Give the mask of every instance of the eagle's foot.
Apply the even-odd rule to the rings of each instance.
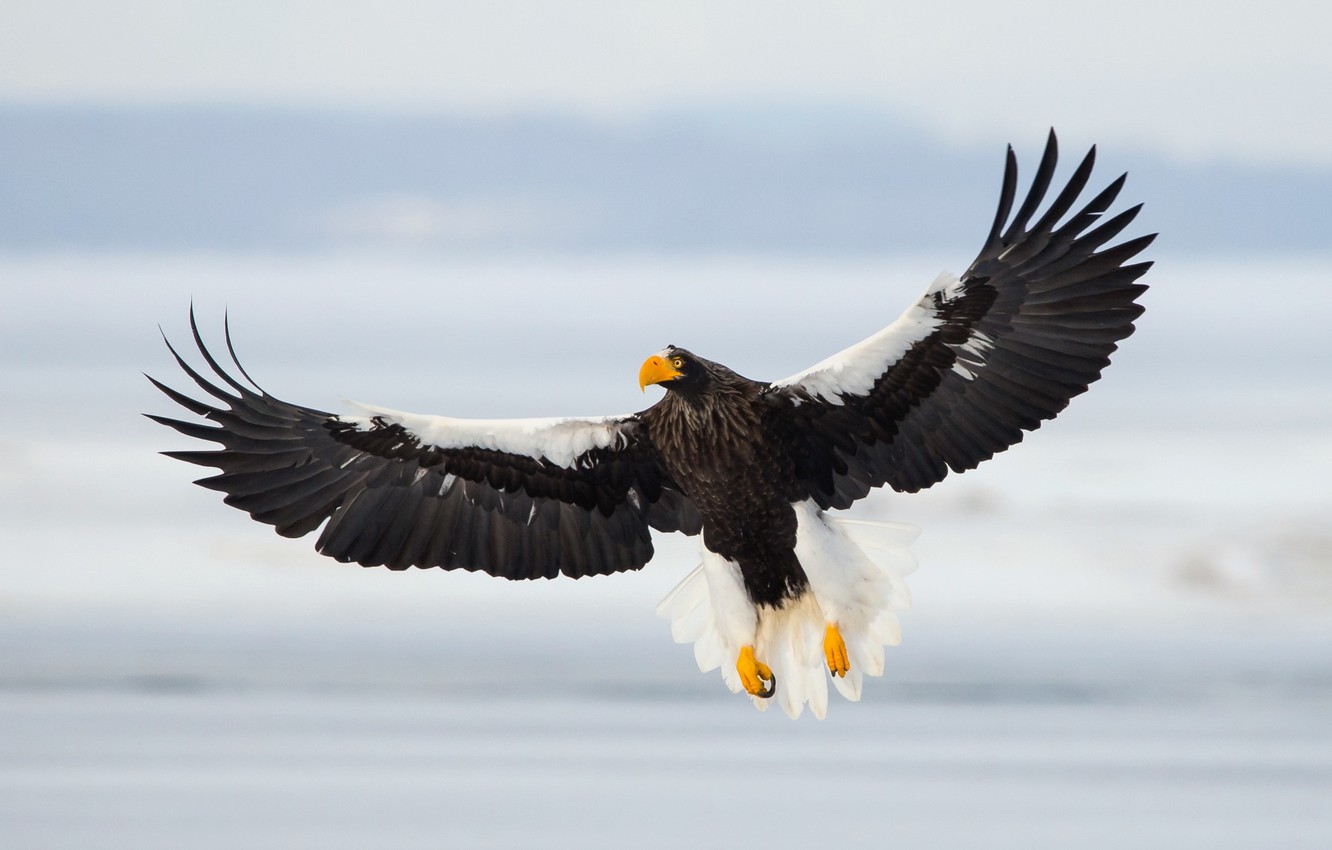
[[[755,658],[754,646],[745,646],[741,649],[737,662],[737,669],[746,692],[753,696],[766,699],[772,697],[775,692],[775,677],[770,668]]]
[[[826,629],[824,641],[824,649],[826,661],[830,672],[833,676],[844,677],[850,669],[850,663],[846,645],[838,627],[835,623],[829,623]]]

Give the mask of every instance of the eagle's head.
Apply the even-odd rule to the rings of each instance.
[[[684,349],[673,346],[668,346],[661,351],[649,357],[642,365],[639,373],[640,389],[644,391],[649,384],[660,384],[670,391],[690,395],[702,392],[714,382],[714,364]]]

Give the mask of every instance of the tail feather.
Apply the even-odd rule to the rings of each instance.
[[[717,631],[713,629],[695,642],[695,659],[701,672],[709,672],[725,665],[728,659],[725,645]],[[739,687],[739,680],[737,675],[733,691],[737,691]]]
[[[761,609],[754,632],[756,655],[771,667],[777,679],[777,694],[770,700],[751,698],[757,708],[764,711],[774,701],[792,718],[800,716],[807,704],[816,718],[824,718],[828,704],[828,678],[844,699],[859,701],[865,675],[882,676],[885,663],[884,647],[901,643],[900,625],[896,612],[911,607],[911,596],[903,577],[915,571],[915,560],[907,548],[918,532],[908,525],[828,518],[812,504],[796,505],[799,525],[796,553],[810,581],[812,591],[778,610]],[[712,553],[705,552],[705,563],[691,572],[658,606],[659,615],[672,621],[672,635],[678,643],[693,643],[696,663],[705,672],[720,668],[723,680],[732,693],[744,692],[734,664],[741,645],[733,621],[722,622],[734,604],[734,590],[726,579],[711,588],[707,567]],[[852,667],[845,677],[829,676],[822,645],[826,625],[835,621],[846,644]],[[714,564],[712,583],[720,581]]]
[[[835,688],[847,700],[853,702],[859,701],[862,693],[864,670],[853,663],[853,667],[842,677],[832,677]]]
[[[823,618],[813,597],[807,595],[778,610],[764,610],[760,613],[756,641],[756,654],[767,661],[777,679],[776,701],[790,717],[798,718],[807,702],[816,717],[823,718],[827,708],[827,687],[822,648]],[[756,704],[766,701],[755,697]]]

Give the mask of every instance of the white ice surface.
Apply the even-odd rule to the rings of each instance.
[[[153,454],[191,444],[136,414],[177,412],[137,372],[186,385],[154,336],[158,320],[181,343],[191,294],[211,339],[225,302],[246,368],[276,395],[335,411],[342,395],[464,417],[557,416],[646,405],[633,379],[644,354],[676,342],[758,378],[791,373],[885,324],[939,265],[631,261],[494,265],[421,262],[28,258],[0,260],[0,281],[14,284],[0,327],[0,847],[669,847],[751,843],[794,848],[856,835],[903,847],[1097,847],[1322,848],[1332,845],[1332,670],[1327,635],[1332,616],[1332,391],[1321,337],[1291,332],[1291,303],[1310,316],[1332,309],[1324,262],[1163,264],[1149,278],[1148,311],[1100,384],[1021,446],[922,495],[871,498],[861,515],[920,525],[912,610],[903,616],[903,639],[858,704],[835,704],[823,725],[758,714],[697,669],[652,609],[697,560],[694,540],[662,538],[657,561],[637,575],[513,585],[476,575],[365,570],[315,557],[307,540],[283,540],[188,481],[206,472]],[[738,312],[708,316],[685,307],[706,294]],[[868,306],[850,317],[821,296],[833,289]],[[631,298],[670,286],[674,297],[646,308]],[[448,300],[448,317],[401,309]],[[1256,280],[1282,297],[1255,297]]]
[[[147,631],[90,622],[62,629],[10,622],[0,632],[0,840],[26,850],[90,847],[161,848],[550,847],[597,848],[747,845],[759,829],[767,847],[800,848],[827,842],[831,823],[848,836],[891,836],[901,847],[956,848],[1002,845],[1029,848],[1324,848],[1332,838],[1331,646],[1328,641],[1229,634],[1032,632],[922,630],[890,657],[889,677],[867,681],[863,702],[837,704],[826,722],[792,722],[776,711],[762,716],[697,673],[685,647],[672,646],[654,627],[585,624],[550,633],[496,634],[452,625],[333,629],[195,621]]]

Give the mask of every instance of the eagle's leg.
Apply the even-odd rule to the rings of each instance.
[[[845,642],[836,623],[827,623],[823,645],[827,664],[831,674],[838,677],[844,677],[850,669],[849,656]]]
[[[746,645],[741,648],[736,666],[745,690],[751,695],[766,699],[772,697],[775,692],[776,681],[774,675],[769,667],[756,659],[753,645]]]

